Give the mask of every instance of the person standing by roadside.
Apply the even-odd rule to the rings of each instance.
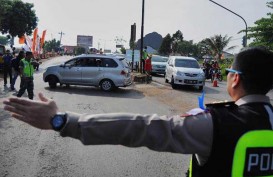
[[[27,51],[26,54],[25,58],[21,60],[19,65],[20,71],[21,80],[20,89],[17,95],[17,97],[21,97],[25,92],[26,88],[28,93],[28,98],[32,100],[34,95],[33,91],[34,89],[33,75],[34,73],[34,66],[32,66],[37,64],[37,62],[33,60],[32,61],[33,56],[32,52]]]
[[[13,78],[12,76],[11,90],[15,90],[14,86],[17,78],[20,73],[19,65],[21,60],[25,57],[25,55],[24,51],[20,51],[17,57],[12,59],[11,62],[12,74]],[[20,86],[21,88],[21,83]]]
[[[4,85],[5,87],[7,84],[7,78],[9,75],[10,83],[11,85],[12,81],[12,74],[11,65],[11,61],[13,57],[10,52],[10,50],[7,50],[6,53],[7,54],[3,57],[4,61]]]
[[[147,58],[148,57],[147,46],[145,46],[143,52],[141,60],[142,58],[142,65],[143,73],[145,73],[145,68],[144,70],[145,66],[145,61]]]

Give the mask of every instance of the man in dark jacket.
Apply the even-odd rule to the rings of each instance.
[[[39,95],[40,101],[34,101],[15,98],[11,98],[3,102],[5,105],[4,109],[11,112],[12,116],[33,126],[42,129],[52,129],[58,132],[64,137],[71,137],[80,140],[84,145],[118,144],[130,147],[136,147],[145,146],[156,151],[161,151],[188,154],[193,154],[192,166],[193,166],[191,176],[212,177],[230,177],[231,175],[235,147],[240,137],[248,132],[256,130],[273,130],[273,109],[269,97],[265,95],[271,90],[273,83],[273,53],[263,48],[248,48],[237,55],[231,67],[227,70],[227,90],[233,102],[229,102],[207,105],[207,110],[194,114],[184,117],[177,115],[171,116],[145,115],[129,113],[95,114],[83,114],[68,112],[60,113],[58,107],[54,101],[45,97],[40,93]],[[259,154],[267,154],[261,158],[264,158],[264,164],[259,165],[257,156],[255,161],[246,160],[246,164],[249,163],[247,170],[250,171],[255,170],[255,176],[260,176],[266,172],[267,176],[273,176],[271,160],[272,150],[269,154],[267,148],[259,149]],[[257,139],[253,138],[251,143],[256,143]],[[265,157],[270,156],[270,159]]]
[[[10,50],[7,50],[6,53],[3,58],[4,62],[3,71],[4,69],[4,86],[8,85],[7,84],[7,79],[9,75],[10,83],[11,85],[12,81],[12,74],[11,65],[11,61],[13,57],[10,52]]]
[[[22,59],[26,56],[25,55],[24,51],[20,51],[17,57],[12,59],[11,62],[12,72],[13,78],[12,76],[11,90],[15,90],[14,86],[17,78],[20,74],[20,70],[19,67],[21,59]]]

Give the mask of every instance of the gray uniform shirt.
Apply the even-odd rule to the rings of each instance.
[[[79,139],[84,145],[98,145],[102,144],[123,145],[129,147],[137,147],[144,146],[156,151],[162,151],[189,154],[195,154],[200,165],[203,165],[207,160],[211,150],[213,139],[213,124],[211,114],[204,112],[194,116],[182,117],[178,115],[169,117],[167,116],[158,116],[157,114],[147,115],[124,113],[92,114],[80,114],[69,112],[67,112],[67,122],[63,129],[60,132],[61,136]],[[248,95],[238,100],[235,104],[240,105],[252,102],[266,102],[270,103],[269,97],[261,95]]]

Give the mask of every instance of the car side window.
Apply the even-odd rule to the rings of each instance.
[[[67,65],[71,66],[74,66],[76,62],[78,59],[76,58],[74,59],[72,59],[66,62],[65,65],[69,66]]]
[[[97,67],[96,60],[95,58],[88,58],[87,65],[87,67]]]
[[[114,59],[108,58],[102,58],[104,59],[100,59],[102,60],[101,67],[107,67],[114,68],[118,67],[118,63],[117,65],[116,61],[112,60]]]

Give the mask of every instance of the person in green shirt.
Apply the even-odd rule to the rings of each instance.
[[[32,52],[27,51],[26,54],[25,58],[21,60],[19,65],[21,80],[21,86],[19,91],[17,95],[17,97],[21,97],[25,92],[26,89],[28,93],[28,98],[32,100],[34,95],[33,91],[34,89],[33,75],[34,73],[34,65],[35,67],[38,63],[36,61],[32,60],[33,56]]]

